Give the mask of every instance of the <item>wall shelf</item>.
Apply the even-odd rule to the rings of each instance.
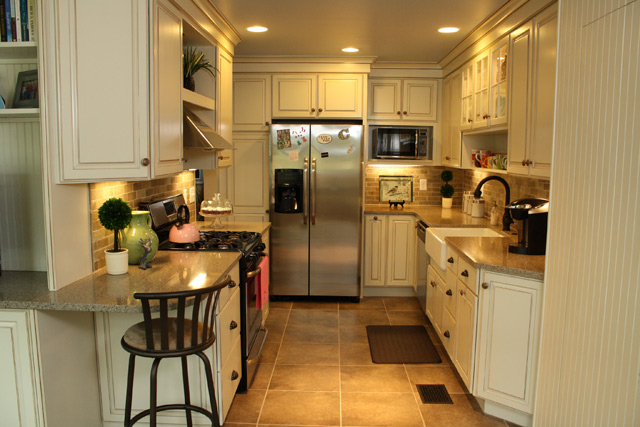
[[[18,108],[14,109],[8,108],[10,109],[0,109],[0,119],[5,118],[35,118],[39,117],[39,108]]]
[[[190,104],[192,106],[209,110],[215,110],[215,100],[184,88],[182,88],[182,98],[183,102]]]

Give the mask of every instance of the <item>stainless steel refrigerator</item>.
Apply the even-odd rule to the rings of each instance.
[[[270,286],[272,295],[289,296],[349,296],[356,297],[360,295],[360,257],[362,161],[361,157],[362,125],[321,125],[279,124],[271,126],[271,186],[270,199],[271,241]]]

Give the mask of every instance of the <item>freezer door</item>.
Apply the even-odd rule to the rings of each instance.
[[[309,135],[310,127],[306,125],[272,125],[271,130],[271,179],[270,202],[271,239],[270,286],[272,295],[308,295],[309,228],[308,203],[308,172],[310,166],[309,151]]]
[[[362,126],[356,125],[312,125],[311,129],[310,204],[310,265],[309,269],[310,295],[321,296],[359,296],[360,292],[359,262],[360,236],[361,160]]]

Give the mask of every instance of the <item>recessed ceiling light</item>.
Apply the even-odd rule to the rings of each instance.
[[[260,32],[264,32],[268,31],[268,29],[267,27],[259,26],[251,26],[253,27],[249,27],[246,29],[250,32],[254,32],[258,33]]]
[[[438,32],[443,33],[455,33],[459,31],[460,29],[456,27],[445,27],[438,29]]]
[[[346,48],[343,48],[342,50],[343,52],[352,53],[358,52],[360,50],[357,48],[350,47]]]

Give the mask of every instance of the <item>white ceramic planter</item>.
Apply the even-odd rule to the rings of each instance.
[[[452,207],[452,198],[444,198],[443,196],[442,201],[442,208],[449,209]]]
[[[128,249],[124,249],[119,252],[110,252],[105,250],[105,256],[107,273],[111,275],[119,275],[124,274],[128,272]]]

